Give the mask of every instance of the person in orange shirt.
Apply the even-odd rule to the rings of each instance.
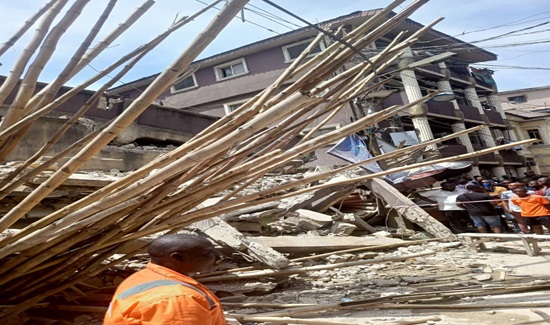
[[[214,294],[190,276],[195,273],[213,270],[218,256],[212,244],[206,239],[195,235],[179,234],[171,234],[159,237],[150,243],[148,250],[151,260],[146,268],[133,274],[122,282],[117,289],[104,318],[104,325],[158,325],[162,324],[179,325],[225,325],[226,323],[220,302]]]
[[[518,187],[512,191],[517,195],[509,200],[520,207],[521,212],[525,225],[529,226],[535,234],[543,234],[544,232],[542,226],[547,225],[549,221],[550,211],[546,206],[550,204],[547,198],[536,194],[528,194],[526,189],[522,187]]]

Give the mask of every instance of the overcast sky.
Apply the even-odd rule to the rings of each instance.
[[[493,70],[500,90],[507,90],[550,85],[550,8],[548,0],[431,0],[410,18],[425,25],[439,16],[446,19],[435,27],[440,31],[471,43],[511,32],[516,32],[496,39],[475,44],[498,55],[500,60],[483,63]],[[121,56],[165,30],[175,18],[191,14],[205,5],[197,0],[157,0],[155,5],[124,35],[87,69],[73,79],[70,84],[75,85],[94,73],[93,69],[101,69]],[[236,18],[206,50],[200,57],[208,56],[285,32],[305,25],[259,0],[251,0],[244,14],[244,20]],[[154,51],[122,80],[126,82],[160,72],[183,50],[195,34],[200,32],[217,11],[212,10],[174,34]],[[390,0],[271,0],[312,23],[322,21],[356,11],[386,7]],[[91,0],[82,15],[61,40],[53,59],[42,73],[40,80],[46,82],[52,80],[89,30],[106,4],[108,0]],[[0,29],[0,43],[5,41],[47,0],[0,0],[0,18],[3,23]],[[105,35],[144,0],[119,0],[101,35]],[[0,76],[8,74],[16,58],[29,40],[30,33],[0,58]],[[532,41],[540,44],[525,45]]]

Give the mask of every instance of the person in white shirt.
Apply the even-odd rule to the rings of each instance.
[[[461,233],[466,232],[466,223],[469,217],[467,212],[463,209],[456,205],[456,200],[457,196],[468,192],[468,190],[462,189],[457,189],[453,183],[447,182],[440,183],[441,189],[433,190],[422,193],[421,197],[423,197],[429,201],[438,204],[439,210],[444,213],[449,223],[451,230],[456,233]]]

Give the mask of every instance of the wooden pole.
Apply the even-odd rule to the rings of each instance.
[[[26,20],[24,25],[6,42],[0,44],[0,57],[11,47],[18,41],[33,24],[57,2],[57,0],[50,0],[32,16],[27,20]]]

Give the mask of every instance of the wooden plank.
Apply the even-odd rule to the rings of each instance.
[[[314,237],[280,236],[274,237],[254,237],[254,241],[270,247],[282,253],[321,253],[333,251],[372,246],[401,243],[404,241],[400,239],[381,237],[329,237],[324,236]]]
[[[403,217],[416,224],[432,235],[439,238],[448,238],[452,240],[457,240],[457,236],[441,223],[415,204],[415,203],[402,194],[396,189],[386,182],[379,178],[375,178],[366,183],[369,188],[378,196],[383,198],[391,208],[398,212]]]

